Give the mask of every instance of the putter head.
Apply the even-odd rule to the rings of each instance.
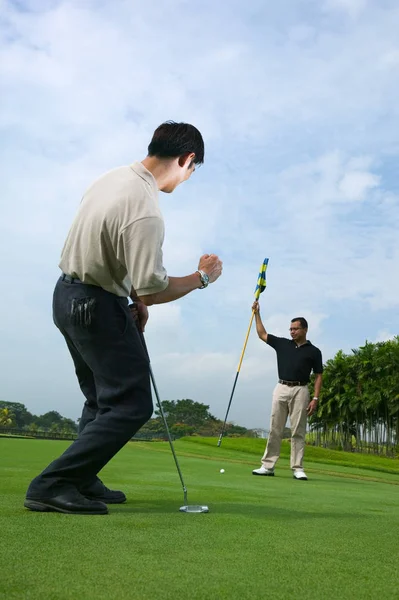
[[[209,510],[208,506],[204,505],[185,505],[179,508],[180,512],[191,513],[207,513],[210,511]]]

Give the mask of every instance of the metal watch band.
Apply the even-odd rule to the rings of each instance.
[[[202,285],[199,289],[203,289],[207,287],[209,283],[209,277],[205,272],[201,270],[197,270],[196,272],[200,275],[200,277]]]

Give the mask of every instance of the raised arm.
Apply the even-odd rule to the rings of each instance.
[[[255,316],[256,327],[257,333],[259,338],[265,342],[267,342],[268,338],[268,335],[266,330],[262,322],[260,314],[259,305],[258,301],[254,301],[252,308],[254,312]]]
[[[147,306],[174,301],[199,288],[204,287],[209,283],[213,283],[220,277],[222,270],[222,261],[214,254],[205,254],[199,260],[198,271],[184,277],[169,277],[163,265],[163,258],[162,247],[164,235],[164,226],[162,218],[156,217],[147,217],[132,223],[121,232],[119,254],[121,264],[126,263],[128,272],[133,286],[131,297],[134,301],[134,288],[140,301]]]
[[[140,296],[140,300],[148,306],[155,304],[167,303],[178,299],[197,289],[204,287],[200,272],[201,271],[205,274],[210,284],[218,279],[222,271],[222,261],[214,254],[201,256],[198,267],[198,271],[184,277],[168,277],[168,285],[164,290],[150,294]]]

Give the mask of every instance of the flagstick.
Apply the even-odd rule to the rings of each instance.
[[[229,412],[235,390],[243,359],[249,336],[255,312],[253,309],[252,313],[242,352],[241,354],[239,363],[234,382],[233,387],[229,401],[227,410],[222,429],[217,444],[218,447],[220,447],[224,433]],[[255,301],[259,301],[260,293],[262,293],[266,287],[266,270],[268,265],[269,259],[265,258],[261,266],[255,290]]]
[[[248,340],[253,320],[255,314],[253,309],[250,321],[244,344],[236,374],[228,406],[221,433],[218,441],[217,446],[220,447],[221,443],[224,433],[227,419],[235,390],[243,359]]]

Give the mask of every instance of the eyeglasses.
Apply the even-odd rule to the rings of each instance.
[[[288,330],[291,332],[292,331],[296,331],[304,328],[302,327],[292,327]]]

